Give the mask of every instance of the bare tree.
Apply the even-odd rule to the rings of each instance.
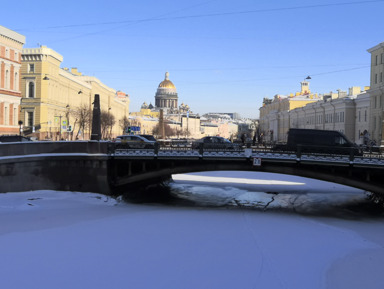
[[[131,125],[130,122],[130,121],[125,115],[123,118],[119,120],[119,126],[122,130],[122,134],[124,134],[127,127]]]
[[[183,137],[187,137],[191,135],[191,134],[188,130],[184,129],[183,130],[180,126],[180,128],[176,128],[174,131],[174,135],[178,137],[177,138]]]
[[[166,124],[164,124],[164,128],[165,136],[163,137],[167,137],[174,136],[175,134],[175,130],[170,127],[170,125]],[[151,132],[155,135],[160,135],[161,133],[161,132],[159,128],[159,124],[158,124],[153,128],[153,132]]]
[[[116,122],[115,119],[114,115],[106,111],[101,111],[101,128],[102,138],[106,139],[110,139],[112,136],[112,129]]]
[[[75,131],[75,127],[78,123],[79,127],[76,134],[76,139],[78,139],[79,134],[82,133],[84,137],[84,135],[86,130],[90,128],[92,112],[88,105],[86,104],[81,104],[80,107],[76,108],[73,110],[71,112],[75,118],[75,122],[73,127],[73,131]]]

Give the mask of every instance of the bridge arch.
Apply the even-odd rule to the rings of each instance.
[[[131,159],[122,161],[119,165],[119,161],[113,165],[117,173],[115,174],[116,178],[113,182],[114,186],[118,187],[136,183],[147,182],[149,183],[158,181],[160,179],[169,179],[174,174],[178,174],[209,171],[247,171],[273,173],[291,175],[330,182],[348,186],[376,193],[384,194],[384,188],[380,181],[381,176],[379,171],[365,168],[358,168],[348,165],[343,166],[337,165],[332,165],[314,166],[310,164],[271,162],[267,162],[260,166],[253,166],[252,159],[242,161],[226,160],[228,161],[208,160],[163,160],[159,159],[145,160],[137,160]],[[122,171],[120,167],[126,167]]]

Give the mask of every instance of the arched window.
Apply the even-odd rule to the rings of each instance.
[[[34,98],[34,82],[29,82],[28,87],[28,97],[30,98]]]
[[[5,89],[9,89],[9,72],[7,69],[5,72]]]
[[[19,83],[18,74],[19,73],[15,72],[14,81],[14,90],[17,91],[18,91],[19,87]]]

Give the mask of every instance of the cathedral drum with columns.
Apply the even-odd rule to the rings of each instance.
[[[159,84],[155,97],[155,104],[156,108],[163,109],[165,112],[170,113],[173,111],[178,109],[178,96],[175,85],[169,80],[169,74],[167,71],[165,74],[165,79]]]

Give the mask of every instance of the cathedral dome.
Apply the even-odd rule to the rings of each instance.
[[[159,84],[155,97],[155,106],[156,108],[165,109],[171,111],[176,110],[178,107],[178,96],[177,91],[175,86],[169,79],[169,74],[167,71],[165,74],[165,79]]]
[[[161,88],[167,88],[176,89],[175,85],[169,80],[169,74],[170,73],[166,72],[165,77],[165,79],[160,83],[158,87]]]

